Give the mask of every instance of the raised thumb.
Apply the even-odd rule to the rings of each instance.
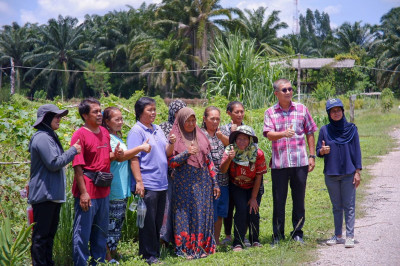
[[[149,142],[149,139],[148,139],[144,142],[147,143]]]
[[[291,124],[289,128],[292,129],[293,129],[293,124]]]
[[[325,146],[325,142],[326,141],[322,140],[322,146]]]
[[[78,139],[75,144],[79,144],[80,143],[80,139]]]

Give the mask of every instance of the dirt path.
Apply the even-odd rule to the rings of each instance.
[[[367,168],[374,177],[370,184],[362,189],[366,189],[367,195],[363,204],[356,203],[356,208],[361,208],[365,209],[366,215],[360,219],[356,219],[355,228],[355,237],[356,243],[355,248],[347,249],[341,244],[330,247],[323,243],[318,251],[318,260],[312,263],[312,265],[400,265],[400,130],[398,130],[391,135],[397,139],[398,147],[394,151],[383,157],[380,162]]]

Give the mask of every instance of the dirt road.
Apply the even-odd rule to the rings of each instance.
[[[393,135],[397,140],[398,147],[392,152],[385,156],[381,157],[379,162],[374,165],[367,168],[374,176],[373,180],[365,187],[367,195],[363,203],[357,202],[355,207],[365,209],[366,215],[360,219],[356,219],[355,230],[355,237],[356,243],[355,248],[345,249],[344,245],[340,244],[330,247],[323,243],[318,251],[318,260],[312,263],[312,265],[400,265],[400,130],[397,130]]]

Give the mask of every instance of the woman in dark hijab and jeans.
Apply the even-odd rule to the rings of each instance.
[[[32,137],[29,146],[29,151],[31,155],[31,166],[28,196],[28,203],[32,204],[34,220],[35,224],[33,228],[31,249],[32,265],[54,265],[52,258],[53,241],[58,227],[61,204],[66,201],[65,186],[66,182],[66,178],[63,167],[72,161],[75,155],[80,153],[81,147],[79,144],[79,140],[65,152],[55,131],[59,128],[61,118],[68,114],[68,110],[61,110],[56,106],[52,104],[46,104],[39,107],[37,114],[37,119],[33,126],[38,130]]]
[[[354,247],[355,200],[356,198],[356,189],[360,183],[362,166],[361,159],[361,152],[357,128],[353,123],[348,123],[345,117],[344,112],[343,104],[340,99],[331,99],[327,101],[326,108],[330,123],[321,127],[315,153],[320,157],[324,157],[324,166],[325,182],[332,202],[335,228],[335,235],[327,241],[327,245],[344,244],[346,248],[350,248]],[[342,237],[343,212],[344,213],[346,226],[346,241]]]

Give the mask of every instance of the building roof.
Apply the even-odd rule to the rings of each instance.
[[[303,69],[321,69],[322,67],[341,68],[350,68],[354,67],[355,60],[353,59],[346,59],[338,61],[337,61],[333,58],[316,58],[314,59],[300,59],[300,67]],[[290,59],[292,60],[284,61],[272,62],[271,65],[280,64],[286,67],[298,68],[298,59]]]

